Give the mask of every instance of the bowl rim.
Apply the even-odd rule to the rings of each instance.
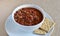
[[[42,25],[42,24],[44,21],[45,17],[43,13],[44,11],[41,7],[35,4],[23,4],[21,5],[20,5],[13,10],[12,15],[12,20],[18,25],[26,27],[34,27],[35,26]],[[20,9],[22,8],[26,8],[24,7],[30,7],[35,8],[41,11],[41,12],[43,16],[43,20],[39,23],[36,25],[28,26],[22,25],[18,23],[14,20],[14,13]]]

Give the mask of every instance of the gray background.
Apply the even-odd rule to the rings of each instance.
[[[0,36],[7,36],[7,34],[5,30],[5,22],[8,16],[12,13],[13,9],[15,9],[18,5],[23,4],[31,3],[36,4],[42,7],[53,19],[56,23],[54,32],[53,32],[51,36],[60,36],[60,0],[0,0]]]

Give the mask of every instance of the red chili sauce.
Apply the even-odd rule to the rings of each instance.
[[[14,12],[14,18],[16,22],[22,25],[29,26],[37,25],[39,23],[43,20],[43,16],[41,12],[42,11],[37,10],[39,9],[28,7],[20,9],[18,11],[17,10],[15,14]]]

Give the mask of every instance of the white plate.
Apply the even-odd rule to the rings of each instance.
[[[49,32],[45,35],[37,35],[32,33],[28,33],[23,31],[19,29],[20,30],[16,30],[19,28],[15,27],[17,26],[13,24],[16,24],[12,21],[11,14],[6,21],[5,26],[6,31],[9,36],[50,36],[54,29],[54,27],[49,31],[51,32]],[[45,12],[44,11],[44,15],[52,21],[53,21],[51,17]]]

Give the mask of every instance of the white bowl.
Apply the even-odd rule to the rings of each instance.
[[[27,32],[31,32],[40,27],[41,27],[41,26],[44,21],[45,17],[43,13],[44,11],[40,6],[33,4],[23,4],[25,5],[21,5],[17,7],[17,8],[13,10],[12,15],[12,19],[17,26],[19,26],[19,28],[17,28],[23,30]],[[14,20],[14,13],[17,13],[15,12],[22,8],[26,8],[24,7],[30,7],[35,8],[39,10],[40,10],[43,15],[43,19],[39,24],[32,26],[25,26],[18,23]]]

